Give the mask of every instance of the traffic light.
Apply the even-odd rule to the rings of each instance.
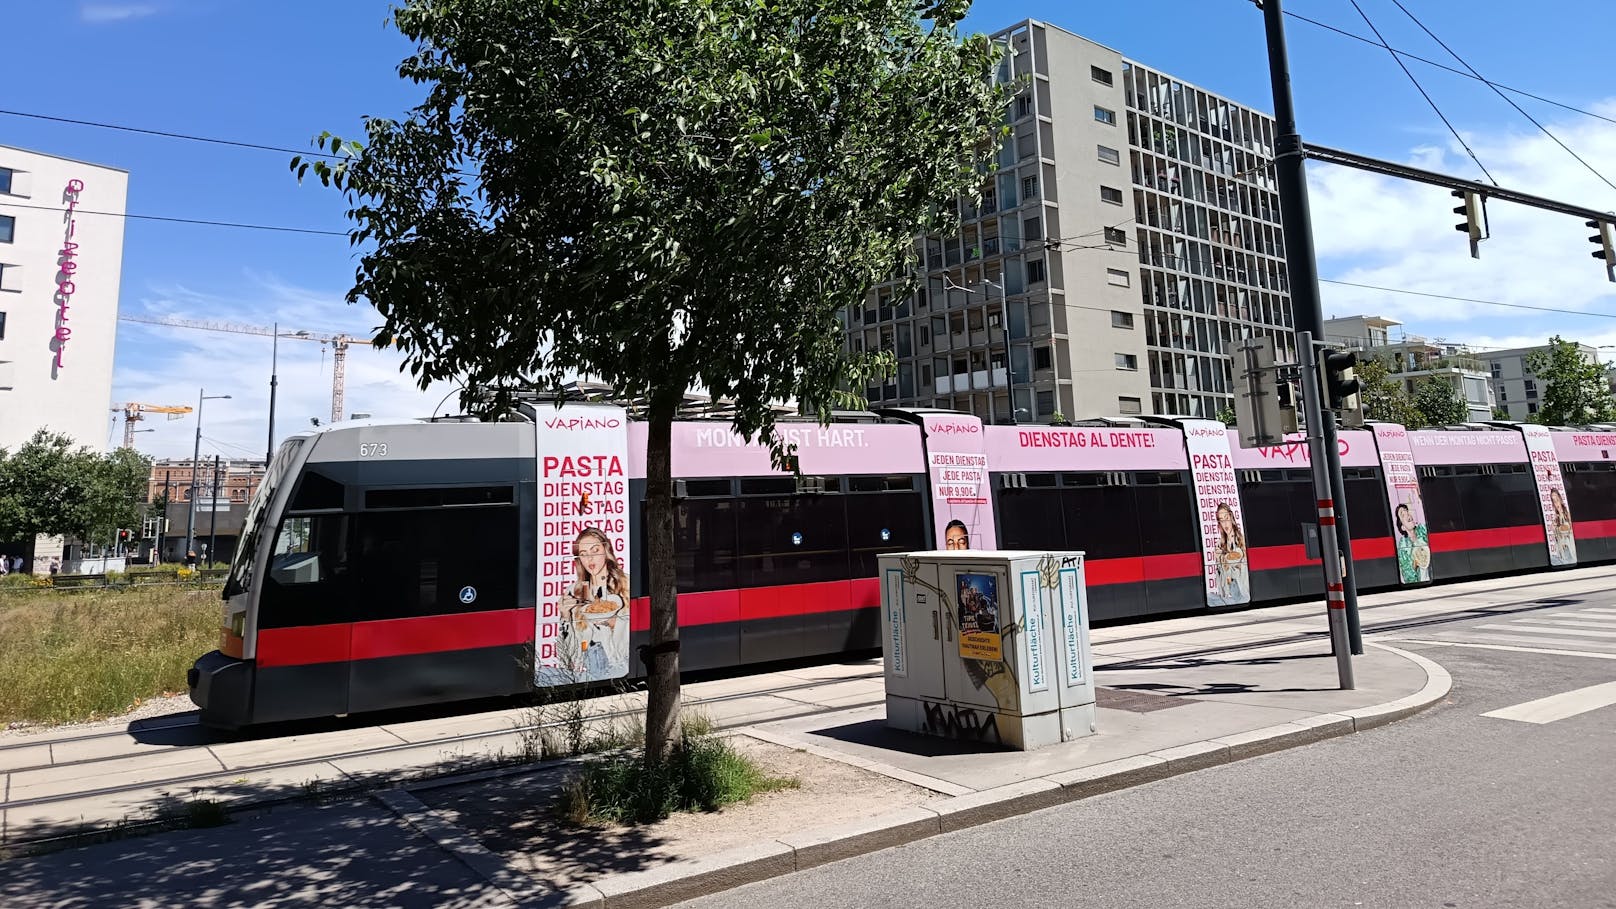
[[[1297,426],[1295,399],[1290,384],[1280,379],[1276,365],[1273,339],[1265,337],[1247,337],[1229,342],[1225,349],[1231,361],[1236,422],[1241,446],[1248,448],[1281,444],[1288,433],[1296,432]]]
[[[1320,354],[1321,385],[1324,409],[1340,412],[1344,425],[1363,425],[1359,393],[1362,387],[1361,382],[1355,376],[1354,368],[1357,363],[1356,352],[1325,349]]]
[[[1616,282],[1616,229],[1611,222],[1596,220],[1591,220],[1584,223],[1598,233],[1588,238],[1590,242],[1600,246],[1598,250],[1591,253],[1592,257],[1604,260],[1608,279],[1612,282]]]
[[[130,532],[126,529],[120,529],[118,532],[118,542],[125,545],[129,540]]]
[[[1467,234],[1472,258],[1479,258],[1479,242],[1485,238],[1484,219],[1484,201],[1479,192],[1468,190],[1453,190],[1451,195],[1462,200],[1463,204],[1453,209],[1453,213],[1464,216],[1464,221],[1456,225],[1454,229]]]

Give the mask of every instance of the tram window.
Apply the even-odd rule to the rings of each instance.
[[[298,487],[288,510],[294,511],[340,509],[344,508],[344,485],[312,470],[304,473],[299,482]]]
[[[1033,488],[1045,488],[1057,486],[1057,478],[1056,474],[1050,473],[1028,473],[1023,475],[1025,479],[1025,486]]]
[[[1002,546],[1011,549],[1048,549],[1069,547],[1059,498],[1046,492],[1026,489],[1010,488],[1002,491],[999,496],[999,536]]]
[[[1139,554],[1147,556],[1195,552],[1199,550],[1198,525],[1195,515],[1194,499],[1189,486],[1180,482],[1179,484],[1135,489],[1135,497],[1140,539]]]
[[[1093,487],[1111,485],[1111,476],[1107,473],[1067,473],[1061,475],[1061,482],[1063,486],[1072,487]]]
[[[853,578],[872,578],[878,576],[878,557],[880,553],[932,549],[924,523],[921,496],[913,491],[854,496],[846,500],[846,535],[851,557],[850,571]]]
[[[1580,522],[1616,519],[1616,472],[1616,463],[1606,464],[1588,464],[1566,465],[1577,469],[1568,471],[1565,478],[1567,499],[1574,521]]]
[[[762,477],[760,478],[744,478],[740,480],[740,494],[744,496],[753,495],[766,495],[773,496],[794,494],[797,488],[795,477]]]
[[[1434,533],[1464,530],[1468,526],[1462,501],[1461,487],[1455,477],[1437,475],[1421,480],[1420,489],[1429,532]]]
[[[1390,523],[1387,511],[1386,488],[1382,481],[1374,475],[1372,470],[1362,468],[1357,476],[1347,476],[1345,498],[1353,539],[1368,539],[1386,537],[1389,531]]]
[[[367,619],[515,608],[519,529],[518,509],[512,505],[488,507],[419,510],[359,515],[357,541],[361,603]]]
[[[1135,557],[1140,554],[1139,516],[1135,488],[1124,486],[1083,487],[1060,490],[1060,500],[1065,509],[1067,548],[1085,551],[1090,559]]]
[[[433,508],[447,506],[488,505],[511,504],[514,500],[514,489],[507,485],[494,486],[418,487],[394,489],[377,489],[367,490],[365,496],[365,508],[370,510],[416,508]]]
[[[1302,542],[1301,521],[1311,519],[1299,517],[1299,510],[1305,513],[1305,505],[1311,494],[1308,488],[1299,484],[1283,482],[1270,482],[1243,487],[1241,491],[1244,526],[1251,545],[1292,545]]]
[[[679,503],[674,518],[676,583],[679,591],[689,593],[736,588],[737,547],[736,504],[733,499],[698,499]]]
[[[727,497],[731,495],[731,479],[681,479],[676,481],[678,485],[678,493],[681,498],[700,498]]]
[[[281,585],[316,584],[329,577],[346,561],[341,515],[323,516],[297,516],[284,519],[278,532],[270,563],[270,577]]]
[[[740,578],[742,585],[750,587],[800,584],[845,579],[849,577],[845,498],[838,496],[791,496],[744,499],[739,500],[740,524],[744,531],[740,536]]]
[[[277,530],[261,595],[259,625],[266,628],[290,627],[350,621],[353,603],[347,517],[339,513],[285,517]]]
[[[893,476],[852,476],[848,478],[849,492],[913,491],[914,487],[914,477],[906,475],[895,475]]]

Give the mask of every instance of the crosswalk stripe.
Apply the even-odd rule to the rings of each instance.
[[[1607,642],[1584,640],[1575,640],[1562,638],[1504,634],[1500,633],[1475,632],[1467,634],[1466,639],[1472,639],[1531,645],[1562,646],[1574,649],[1583,649],[1602,646],[1616,646],[1616,642]]]
[[[1569,618],[1574,618],[1578,620],[1593,621],[1603,623],[1616,623],[1616,614],[1591,614],[1580,611],[1574,611],[1559,614]]]
[[[1423,640],[1419,639],[1398,639],[1405,643],[1493,650],[1511,652],[1517,652],[1616,660],[1616,653],[1605,653],[1577,650],[1472,642]],[[1513,640],[1501,636],[1500,640]],[[1550,643],[1536,640],[1534,643]]]
[[[1616,614],[1616,608],[1606,607],[1587,607],[1578,611],[1597,613]]]
[[[1485,716],[1536,724],[1545,724],[1607,706],[1616,703],[1616,682],[1607,682],[1530,701],[1481,714]]]
[[[1502,630],[1540,634],[1556,634],[1571,635],[1581,637],[1610,638],[1616,638],[1616,631],[1602,631],[1582,630],[1562,627],[1556,628],[1544,628],[1512,623],[1510,624],[1492,624],[1476,626],[1481,629]]]
[[[1586,628],[1610,630],[1616,630],[1616,625],[1605,623],[1556,617],[1525,617],[1514,620],[1515,622],[1540,625],[1552,625],[1579,628]]]

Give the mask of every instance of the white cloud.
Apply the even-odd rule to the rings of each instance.
[[[196,407],[201,388],[210,396],[230,394],[231,400],[209,400],[203,406],[202,454],[262,458],[268,445],[267,416],[273,340],[267,336],[120,322],[113,401]],[[192,319],[210,313],[216,325],[242,324],[266,328],[276,320],[282,333],[276,363],[276,439],[311,427],[311,418],[330,422],[333,352],[329,345],[284,336],[299,330],[367,338],[382,319],[372,308],[346,305],[338,293],[325,294],[286,283],[272,276],[250,275],[230,298],[183,286],[156,289],[125,310],[126,314]],[[413,418],[427,416],[448,396],[442,408],[453,411],[459,405],[450,383],[435,383],[423,392],[400,367],[401,353],[354,344],[347,353],[344,415],[362,411],[377,417]],[[151,413],[136,428],[155,430],[135,436],[136,449],[156,457],[190,457],[195,440],[195,414],[171,421]],[[114,415],[108,438],[114,446],[122,439],[122,419]]]
[[[91,3],[80,5],[80,17],[83,22],[90,24],[106,24],[147,17],[155,14],[159,11],[157,5],[140,3],[108,4]]]
[[[1453,228],[1460,218],[1451,211],[1460,202],[1444,189],[1315,162],[1309,166],[1312,212],[1322,278],[1451,296],[1616,316],[1616,284],[1608,283],[1601,263],[1593,259],[1582,219],[1495,201],[1487,206],[1492,238],[1481,243],[1481,259],[1470,259],[1466,238]],[[1373,313],[1404,321],[1407,333],[1479,343],[1509,338],[1540,345],[1551,333],[1591,343],[1616,331],[1616,319],[1516,309],[1324,284],[1322,288],[1326,317]],[[1466,135],[1466,140],[1502,186],[1602,211],[1616,209],[1616,193],[1542,133],[1514,132]],[[1546,125],[1578,154],[1616,181],[1616,124],[1572,114]],[[1410,148],[1405,160],[1416,167],[1457,175],[1475,174],[1475,166],[1456,144]],[[1616,116],[1616,98],[1590,108],[1606,116]]]

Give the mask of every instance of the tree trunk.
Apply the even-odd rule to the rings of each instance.
[[[653,763],[663,761],[680,741],[680,707],[679,636],[676,599],[671,461],[671,430],[676,409],[671,403],[655,402],[649,413],[647,460],[646,527],[650,589],[650,646],[646,662],[648,697],[646,721],[646,760]]]

